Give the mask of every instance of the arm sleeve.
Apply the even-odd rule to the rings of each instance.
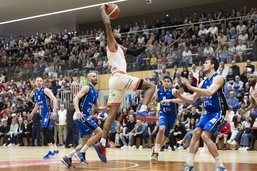
[[[132,49],[128,48],[127,50],[127,54],[130,55],[137,56],[145,51],[146,48],[144,47],[137,49]]]

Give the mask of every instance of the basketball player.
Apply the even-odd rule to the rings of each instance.
[[[170,77],[168,76],[164,76],[163,81],[163,87],[160,88],[157,93],[157,101],[160,102],[159,122],[159,129],[156,137],[155,144],[151,157],[151,161],[157,161],[158,159],[158,155],[160,151],[161,146],[166,144],[166,143],[169,139],[169,133],[171,129],[173,129],[176,120],[177,114],[176,104],[174,103],[183,103],[183,101],[179,99],[174,99],[172,85],[171,87],[172,82]]]
[[[29,119],[31,119],[36,111],[40,108],[41,116],[42,117],[41,124],[41,128],[45,139],[49,147],[49,152],[42,158],[46,159],[50,159],[51,158],[55,155],[59,153],[56,146],[55,141],[52,134],[53,126],[53,121],[56,117],[56,113],[58,104],[56,98],[53,94],[51,90],[43,86],[43,80],[41,77],[37,77],[36,80],[36,88],[34,91],[34,98],[36,103],[30,115],[29,114]]]
[[[95,73],[89,73],[87,77],[88,83],[86,86],[82,87],[82,88],[74,98],[73,101],[74,106],[75,110],[75,114],[73,116],[74,121],[80,131],[80,135],[83,140],[83,144],[78,145],[78,146],[67,155],[62,158],[62,162],[69,168],[72,166],[72,162],[71,158],[75,155],[76,158],[83,164],[88,164],[86,158],[85,159],[85,154],[89,147],[91,147],[96,141],[100,139],[102,134],[102,130],[90,117],[90,109],[91,111],[94,103],[94,105],[96,110],[100,110],[101,111],[106,109],[106,107],[100,107],[98,101],[97,102],[98,97],[98,93],[94,88],[97,83],[98,83],[97,76]],[[93,132],[94,134],[95,135],[91,136]]]
[[[200,83],[199,87],[193,87],[185,78],[181,78],[181,82],[190,90],[194,92],[194,94],[189,96],[181,95],[179,91],[176,91],[174,95],[185,102],[192,103],[201,97],[200,96],[204,97],[204,108],[206,112],[201,118],[199,122],[198,122],[194,131],[192,139],[190,143],[189,150],[189,156],[184,171],[194,171],[194,167],[193,164],[194,158],[199,146],[199,140],[201,137],[208,149],[211,154],[215,160],[216,164],[216,171],[226,171],[225,167],[221,161],[217,148],[215,144],[211,139],[212,134],[220,130],[225,123],[224,118],[225,113],[228,107],[223,93],[223,86],[225,82],[221,75],[216,72],[219,67],[219,63],[217,59],[213,57],[210,57],[205,60],[203,71],[207,77]]]
[[[126,74],[127,65],[124,53],[129,52],[126,48],[119,44],[117,42],[120,36],[116,34],[116,42],[114,33],[112,29],[111,24],[109,17],[106,13],[105,9],[108,8],[108,5],[104,5],[100,7],[103,21],[105,25],[106,29],[107,37],[107,52],[108,62],[111,67],[111,76],[109,80],[109,95],[108,104],[110,111],[109,115],[107,119],[104,124],[103,132],[101,140],[97,145],[94,145],[95,149],[97,152],[99,157],[103,162],[107,162],[106,153],[106,140],[108,136],[110,127],[116,116],[123,97],[125,93],[125,90],[137,90],[141,89],[145,90],[145,92],[143,100],[142,105],[138,113],[137,119],[144,119],[147,115],[147,107],[155,91],[155,86],[151,83],[145,80],[139,79],[140,78],[130,76]],[[146,46],[150,46],[155,38],[150,38]]]

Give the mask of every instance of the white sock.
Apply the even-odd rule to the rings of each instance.
[[[54,148],[53,145],[49,145],[49,151],[54,152]]]
[[[75,155],[76,151],[75,149],[71,151],[67,156],[69,158],[71,158]]]
[[[194,158],[195,158],[195,154],[191,153],[189,153],[188,159],[186,163],[191,166],[193,166]]]
[[[101,138],[100,142],[105,148],[106,144],[106,139],[102,138]]]
[[[147,110],[147,106],[145,105],[141,105],[139,112],[142,112]]]
[[[215,159],[216,167],[224,167],[223,163],[221,161],[220,157],[218,156],[213,159]]]
[[[80,151],[81,153],[85,153],[89,147],[85,144]]]
[[[58,150],[56,144],[53,144],[53,146],[54,150]]]
[[[160,149],[160,144],[155,144],[154,151],[155,152],[159,153]]]

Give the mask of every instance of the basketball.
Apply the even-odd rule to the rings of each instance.
[[[118,17],[120,13],[120,11],[119,7],[115,4],[110,3],[112,4],[107,4],[106,7],[106,12],[110,19],[112,20],[118,18]]]

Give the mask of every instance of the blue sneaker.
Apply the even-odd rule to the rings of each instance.
[[[81,152],[77,152],[76,151],[75,156],[80,162],[81,163],[85,165],[88,165],[88,163],[85,158]]]
[[[50,151],[42,158],[45,159],[50,159],[56,154],[54,152]]]
[[[194,171],[194,166],[188,165],[186,163],[185,169],[184,167],[184,171]]]
[[[216,171],[227,171],[227,169],[223,167],[218,167],[217,166]]]
[[[94,147],[97,153],[99,158],[102,162],[107,163],[106,151],[106,147],[105,147],[100,143],[96,143],[98,144],[94,144]]]
[[[55,155],[59,154],[59,150],[54,150],[53,154],[54,152],[54,156]]]
[[[144,118],[148,115],[147,111],[141,111],[143,112],[139,112],[136,114],[136,118]]]

